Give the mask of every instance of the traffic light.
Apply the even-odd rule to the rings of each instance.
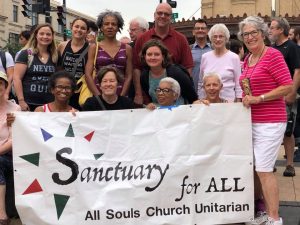
[[[177,2],[173,0],[167,0],[167,2],[172,8],[176,8],[177,6]]]
[[[57,20],[59,24],[65,27],[66,25],[66,12],[65,7],[61,6],[57,6],[57,12],[58,18]]]
[[[23,2],[22,8],[23,6],[22,14],[25,16],[23,17],[27,17],[30,18],[31,14],[31,2],[28,0],[22,0]]]

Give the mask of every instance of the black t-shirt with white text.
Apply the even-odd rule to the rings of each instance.
[[[27,69],[23,77],[22,82],[24,97],[26,103],[33,105],[42,105],[47,103],[53,101],[53,96],[48,89],[48,81],[50,77],[56,70],[56,65],[52,61],[51,55],[46,63],[41,62],[37,54],[30,54],[28,57],[28,50],[22,50],[16,59],[16,63],[21,63],[27,65]],[[30,65],[27,63],[30,62]]]

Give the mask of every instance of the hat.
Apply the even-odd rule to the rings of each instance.
[[[8,80],[7,76],[4,72],[0,71],[0,79],[2,79],[6,81],[7,83],[8,81]]]

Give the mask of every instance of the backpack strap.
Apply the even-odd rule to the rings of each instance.
[[[3,67],[6,73],[7,66],[6,68],[6,55],[4,51],[2,50],[0,50],[0,57],[2,64]]]

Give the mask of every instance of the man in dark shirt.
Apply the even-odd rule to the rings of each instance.
[[[287,165],[283,175],[291,177],[295,175],[295,170],[293,166],[293,161],[295,142],[293,134],[293,130],[294,130],[297,112],[297,100],[296,102],[297,91],[300,86],[300,57],[298,49],[296,44],[292,41],[288,39],[289,29],[289,25],[286,19],[281,17],[276,17],[271,20],[269,31],[269,36],[270,40],[274,43],[273,47],[277,49],[282,53],[287,64],[290,72],[293,79],[293,88],[292,92],[288,94],[285,98],[287,111],[288,115],[288,120],[286,132],[284,138],[284,145],[287,158]]]

